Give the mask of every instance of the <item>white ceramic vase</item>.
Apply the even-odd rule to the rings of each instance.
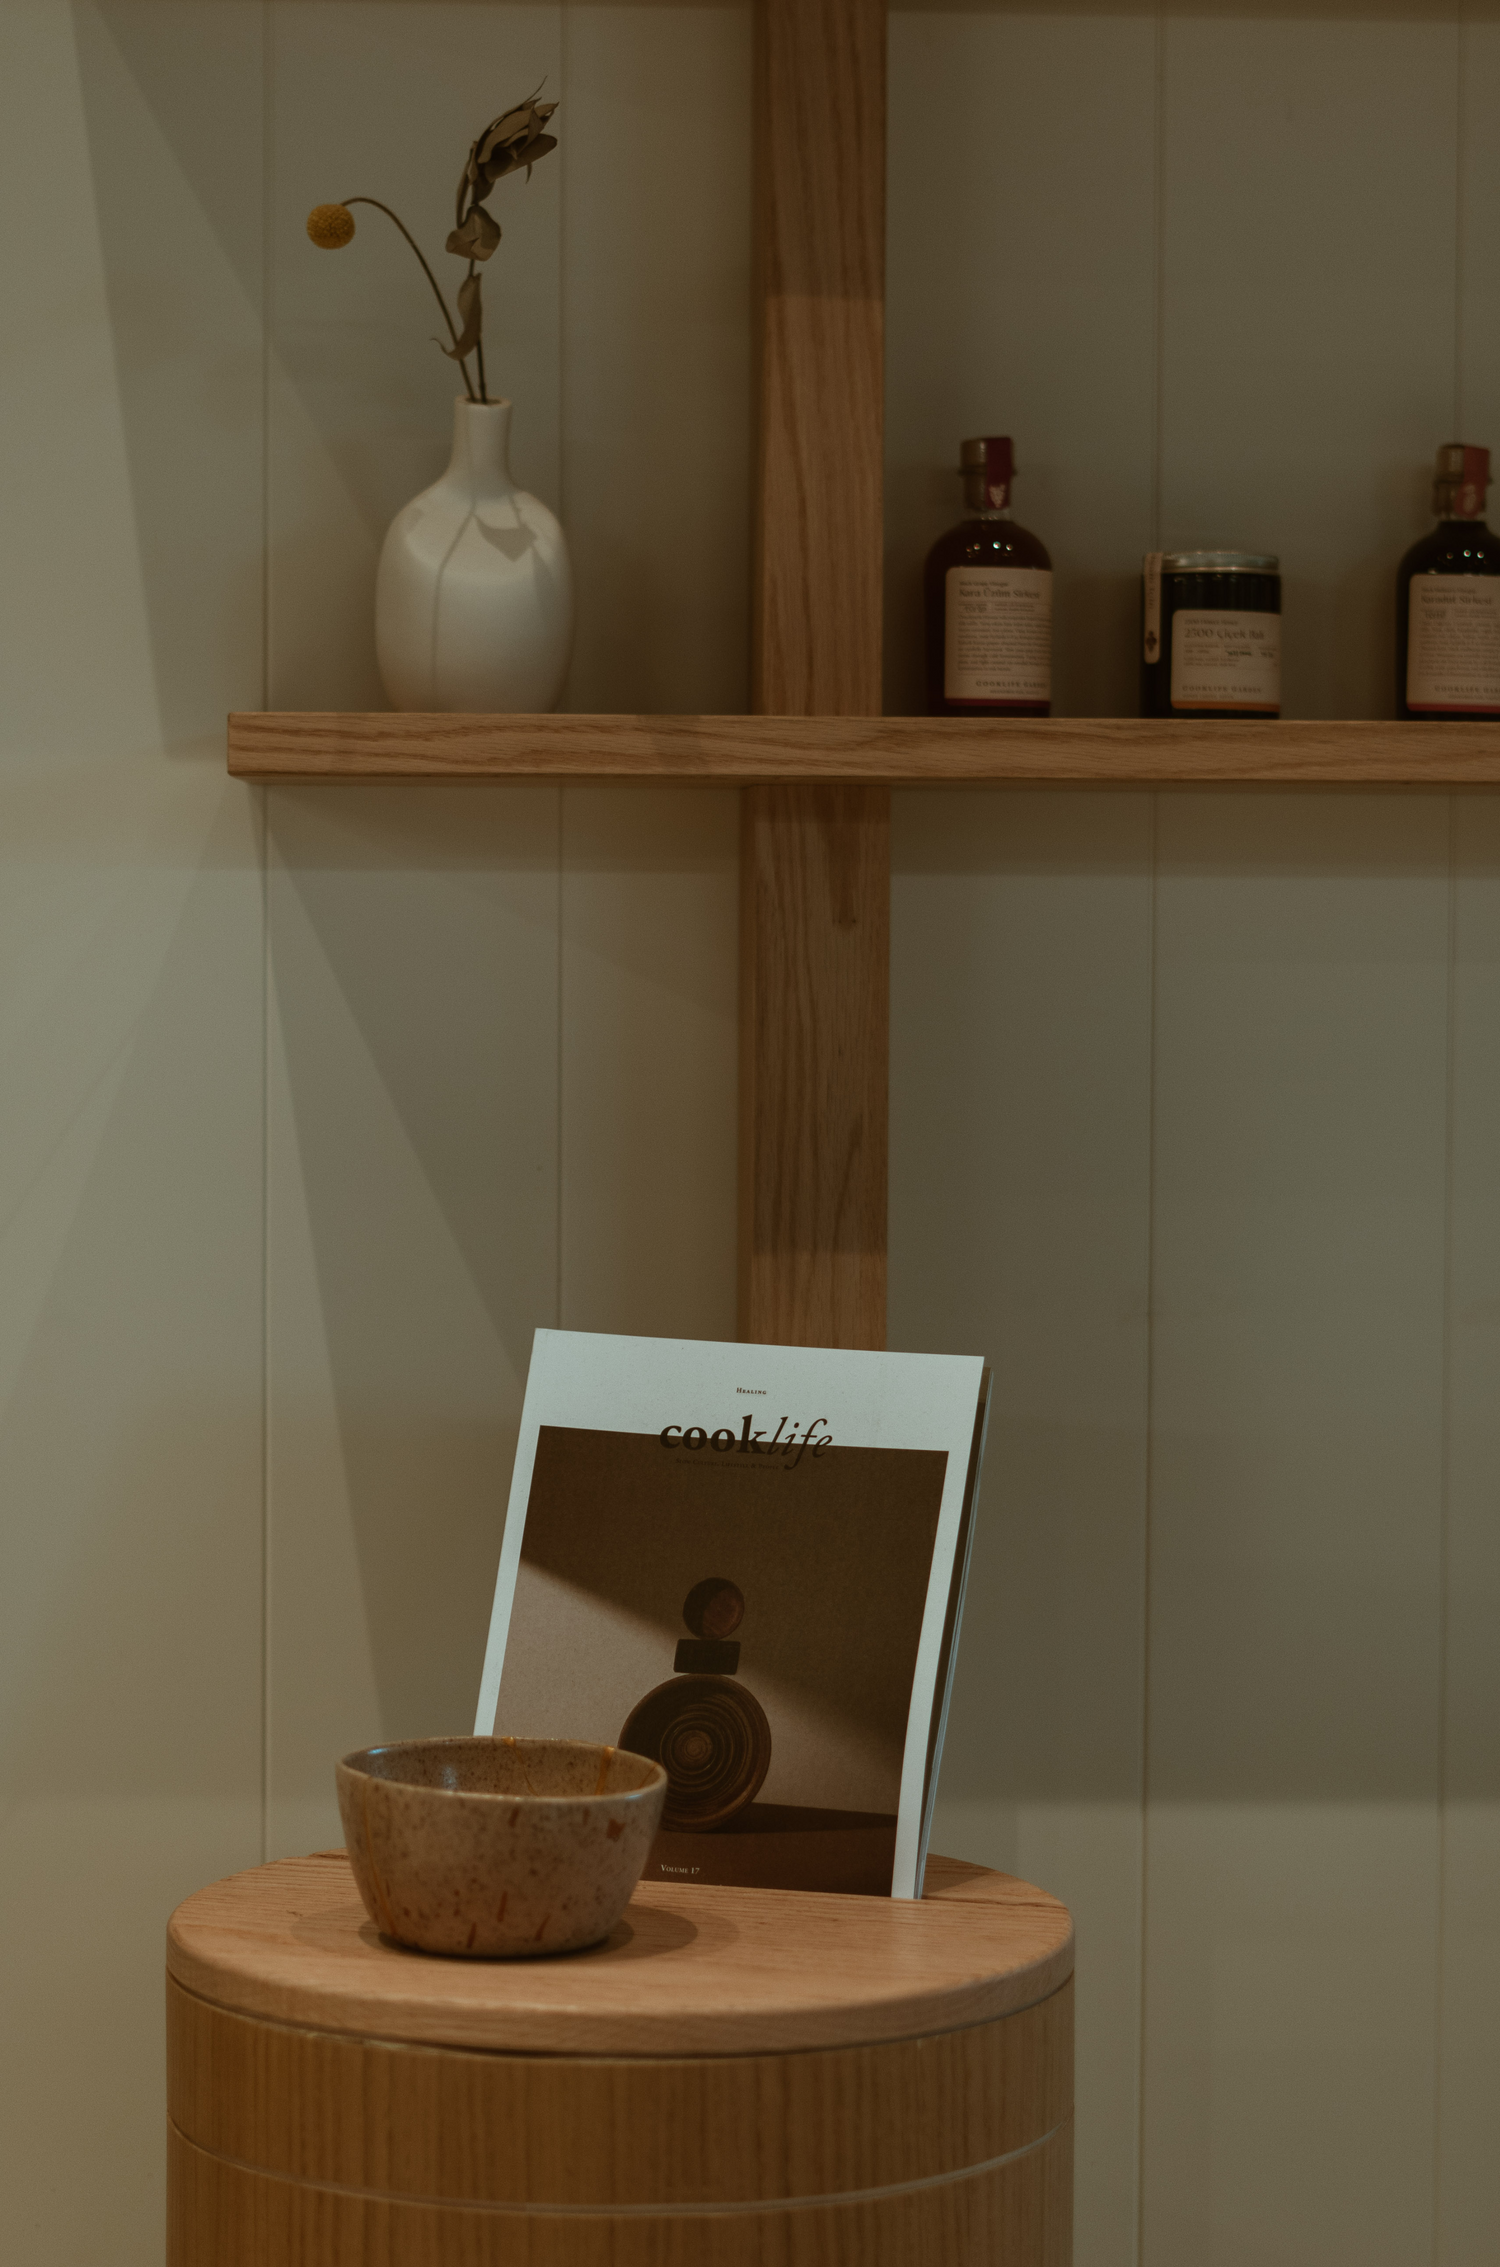
[[[398,711],[547,712],[555,707],[563,691],[573,627],[572,580],[566,541],[556,517],[535,497],[515,487],[508,467],[511,402],[476,404],[460,396],[456,403],[452,458],[442,478],[399,511],[387,532],[379,563],[376,593],[376,654],[387,696]]]

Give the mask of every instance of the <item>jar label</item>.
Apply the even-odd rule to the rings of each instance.
[[[983,706],[1048,704],[1051,697],[1051,572],[1042,568],[949,567],[945,581],[945,699]]]
[[[1172,708],[1250,710],[1274,716],[1280,709],[1280,615],[1271,611],[1178,610],[1172,620],[1171,699]]]
[[[1464,574],[1438,575],[1416,574],[1409,585],[1406,706],[1434,713],[1500,713],[1500,577]]]

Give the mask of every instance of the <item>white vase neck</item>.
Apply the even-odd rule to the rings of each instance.
[[[508,458],[512,405],[509,400],[480,404],[461,396],[455,402],[454,441],[448,477],[470,490],[474,504],[509,497],[515,493]]]

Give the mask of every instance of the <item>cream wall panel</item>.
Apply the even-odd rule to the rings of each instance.
[[[1155,338],[1153,180],[1154,25],[1148,14],[893,7],[891,13],[888,231],[886,707],[901,714],[924,710],[921,568],[928,547],[962,512],[957,446],[966,435],[1009,432],[1017,444],[1016,518],[1045,541],[1055,565],[1054,705],[1058,714],[1135,713],[1140,555],[1150,542]]]
[[[334,1756],[373,1737],[470,1727],[531,1330],[556,1318],[558,794],[360,789],[274,796],[269,906],[274,987],[270,1169],[269,1843],[279,1853],[339,1840],[331,1776]],[[383,707],[373,654],[373,579],[380,543],[393,512],[443,468],[460,378],[431,342],[437,314],[415,260],[384,216],[358,207],[355,242],[337,257],[319,252],[304,235],[311,204],[358,193],[378,196],[403,216],[451,296],[463,268],[441,249],[467,144],[490,116],[543,81],[561,97],[561,9],[428,0],[272,0],[269,17],[272,120],[269,588],[271,706]],[[485,276],[490,391],[514,397],[513,470],[554,508],[560,503],[559,265],[562,169],[555,158],[497,193],[503,241]]]
[[[1500,807],[1489,797],[1454,798],[1455,886],[1449,1325],[1449,1405],[1444,1784],[1438,2163],[1437,2267],[1485,2267],[1500,2254],[1500,2155],[1495,2145],[1500,2088],[1500,1670],[1495,1639],[1500,1620],[1500,1102]]]
[[[564,11],[563,500],[578,575],[579,631],[567,705],[577,710],[730,711],[745,708],[748,688],[749,262],[750,9],[744,5],[568,6]],[[561,1319],[570,1327],[721,1337],[734,1335],[738,796],[730,791],[571,788],[562,797]]]
[[[330,1838],[330,1758],[358,1739],[468,1719],[479,1669],[454,1631],[482,1627],[531,1329],[557,1319],[560,1280],[577,1315],[618,1327],[727,1331],[733,1314],[734,797],[570,795],[564,899],[559,797],[369,795],[276,796],[271,910],[276,985],[272,1173],[271,1833],[278,1849]],[[681,399],[746,352],[747,195],[735,151],[701,135],[687,155],[701,181],[700,278],[709,291],[647,447],[621,451],[619,378],[632,372],[627,334],[580,345],[570,403],[582,454],[607,441],[569,524],[580,569],[600,557],[605,608],[650,569],[679,573],[683,536],[663,497],[705,551],[730,495],[740,523],[718,547],[734,563],[715,602],[712,573],[691,572],[705,603],[700,636],[660,650],[650,666],[680,683],[679,707],[742,700],[744,467],[705,431],[684,469]],[[287,8],[276,19],[279,260],[294,277],[278,297],[280,358],[299,378],[274,394],[272,504],[276,699],[378,699],[305,670],[295,625],[310,622],[297,578],[311,562],[355,593],[360,580],[329,500],[354,501],[375,544],[390,512],[429,473],[411,467],[380,501],[373,457],[353,458],[335,430],[339,402],[360,388],[327,302],[338,273],[300,237],[301,213],[324,189],[308,173],[314,109],[362,117],[346,86],[350,10]],[[652,88],[619,77],[620,12],[583,11],[563,56],[555,11],[509,9],[483,20],[560,93],[563,148],[578,117],[566,206],[602,293],[669,292],[658,211],[621,209],[618,138]],[[476,10],[378,9],[359,65],[371,74],[370,116],[413,96],[433,138],[440,105],[467,87]],[[540,168],[490,272],[499,284],[525,228],[534,290],[515,315],[518,402],[557,396],[557,214],[537,193],[563,171]],[[745,40],[735,11],[703,10],[696,46],[655,37],[661,83],[687,107],[724,81],[723,34]],[[363,433],[400,436],[397,409],[442,434],[425,362],[409,371],[364,368]],[[636,519],[636,554],[624,574],[608,572],[609,523],[590,525],[589,501]],[[321,524],[305,560],[298,511],[308,499]],[[645,356],[636,377],[637,409],[662,371]],[[336,624],[328,648],[343,667],[355,640]],[[412,1598],[424,1599],[428,1644],[412,1636]],[[375,192],[416,208],[418,182]],[[385,148],[363,117],[366,171]]]
[[[1261,14],[1239,18],[1169,16],[1163,23],[1160,524],[1162,544],[1258,548],[1281,554],[1283,573],[1283,711],[1294,716],[1387,716],[1393,707],[1392,580],[1401,553],[1429,524],[1430,465],[1453,417],[1456,34],[1451,21],[1298,20]]]
[[[0,1753],[5,1758],[0,1916],[8,1949],[0,2010],[0,2175],[7,2254],[33,2263],[150,2267],[161,2258],[160,1947],[164,1914],[192,1885],[259,1855],[261,1744],[260,898],[252,801],[224,780],[216,721],[226,696],[255,700],[260,680],[258,586],[258,25],[252,9],[214,10],[212,57],[246,72],[244,100],[223,105],[217,159],[240,174],[230,197],[197,113],[209,28],[191,7],[17,3],[0,20],[0,174],[11,225],[0,253],[0,433],[8,538],[0,564],[0,1066]],[[88,2136],[89,2178],[77,2178],[79,2135]]]
[[[555,789],[388,787],[276,790],[272,800],[270,905],[275,1006],[269,1194],[270,1267],[269,1778],[271,1846],[280,1853],[339,1841],[331,1771],[336,1755],[377,1738],[470,1730],[532,1330],[557,1319],[558,849]]]
[[[1152,804],[1147,797],[936,793],[897,797],[893,841],[891,1344],[986,1354],[995,1372],[984,1489],[933,1844],[1044,1881],[1073,1906],[1079,1933],[1077,2267],[1114,2267],[1134,2256],[1137,2208],[1149,1196]]]
[[[555,95],[561,87],[560,8],[459,0],[268,0],[271,85],[270,253],[272,273],[269,504],[271,707],[368,709],[385,706],[374,663],[373,590],[379,548],[394,512],[441,473],[451,445],[452,403],[463,382],[432,340],[441,320],[414,257],[384,214],[358,207],[354,242],[336,255],[317,250],[304,233],[310,206],[360,193],[390,204],[421,244],[450,302],[464,265],[443,251],[459,173],[472,137],[497,111],[546,80]],[[562,171],[555,155],[495,193],[504,238],[485,275],[486,347],[490,392],[514,398],[512,464],[517,480],[557,509],[560,483],[559,264]]]
[[[558,119],[563,188],[563,506],[577,573],[579,625],[567,706],[579,711],[732,712],[747,707],[750,424],[750,8],[746,5],[567,5],[563,11],[564,104]]]
[[[1438,1960],[1444,1236],[1448,947],[1447,809],[1444,797],[1177,796],[1160,800],[1154,1119],[1153,1396],[1148,1692],[1143,2258],[1160,2267],[1401,2267],[1430,2256],[1433,2217],[1434,1991]]]
[[[561,1020],[561,1318],[566,1327],[690,1337],[735,1337],[738,794],[734,790],[571,787],[563,793]]]
[[[1500,291],[1496,290],[1497,261],[1500,257],[1500,155],[1491,126],[1500,97],[1500,26],[1491,7],[1464,11],[1457,37],[1458,77],[1458,320],[1456,328],[1457,365],[1451,436],[1492,447],[1495,469],[1500,469]],[[1500,520],[1492,489],[1490,520]]]
[[[1486,2267],[1500,2252],[1500,2170],[1495,2143],[1500,2106],[1500,1694],[1497,1686],[1495,1631],[1500,1625],[1500,1436],[1495,1413],[1500,1404],[1497,1173],[1496,1017],[1500,1010],[1500,811],[1487,796],[1454,799],[1456,875],[1450,1260],[1450,1363],[1442,1959],[1440,2022],[1437,2267]],[[1491,125],[1500,91],[1500,24],[1466,19],[1460,32],[1461,99],[1458,369],[1452,435],[1500,448],[1500,164]]]

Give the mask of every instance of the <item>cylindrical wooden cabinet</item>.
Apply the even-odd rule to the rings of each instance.
[[[169,2267],[773,2267],[1067,2267],[1071,2255],[1072,1931],[1062,1905],[1012,1878],[934,1858],[922,1902],[643,1884],[616,1934],[597,1951],[550,1961],[477,1963],[432,1959],[385,1945],[365,1918],[342,1855],[269,1865],[198,1892],[173,1916],[168,1945]]]

